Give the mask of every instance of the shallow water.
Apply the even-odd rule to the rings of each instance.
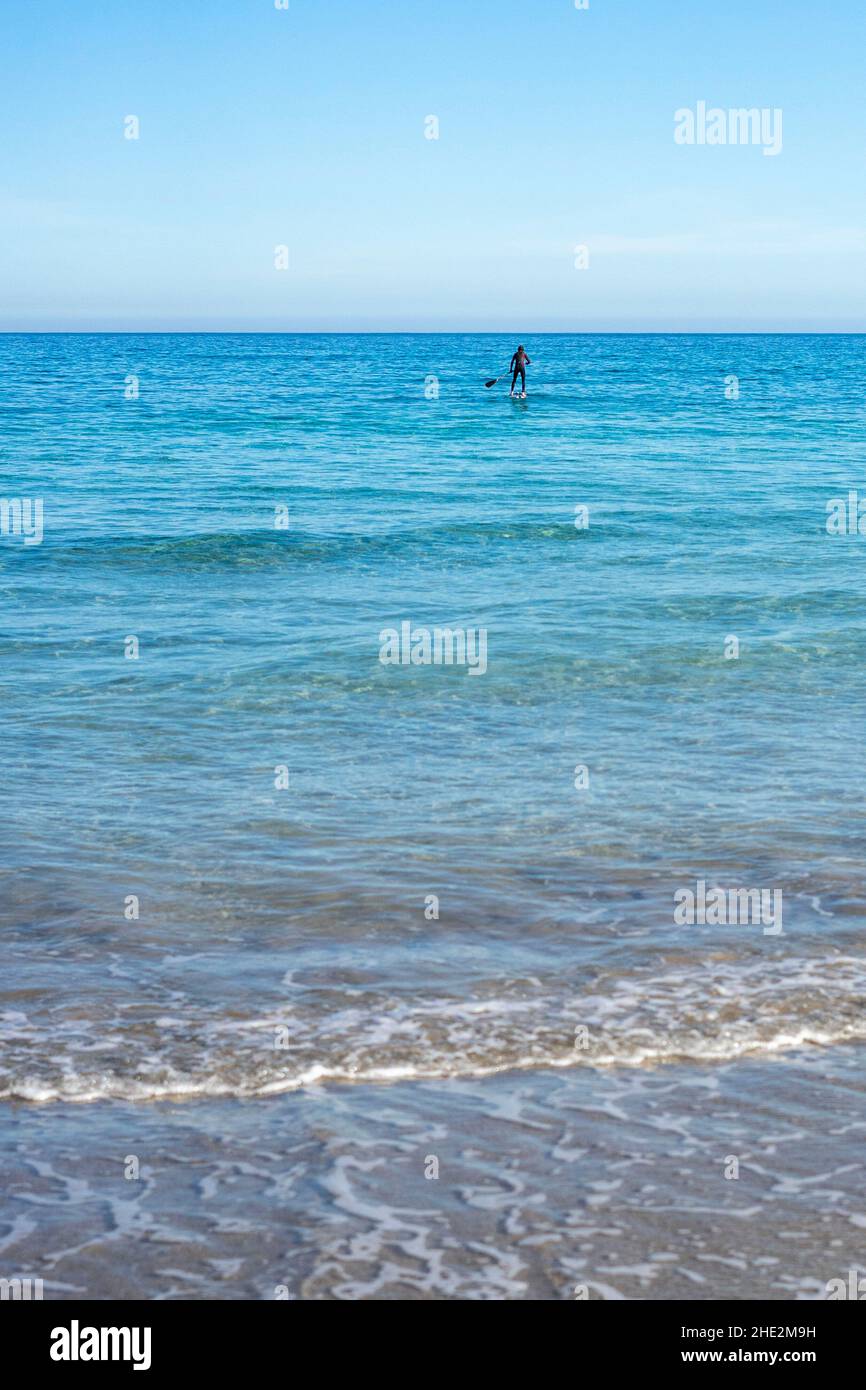
[[[866,1225],[862,1156],[866,1122],[862,1047],[844,1046],[772,1060],[593,1073],[590,1069],[505,1073],[488,1078],[323,1088],[259,1099],[12,1107],[7,1117],[0,1172],[7,1194],[0,1260],[12,1273],[45,1279],[45,1298],[410,1299],[709,1299],[808,1300],[826,1297],[827,1281],[864,1273],[863,1242]]]
[[[197,1155],[220,1191],[202,1216],[203,1261],[235,1260],[222,1224],[243,1218],[245,1186],[261,1181],[250,1251],[220,1274],[220,1296],[265,1297],[280,1261],[254,1254],[286,1239],[300,1248],[295,1296],[565,1297],[580,1260],[567,1220],[573,1184],[610,1181],[620,1144],[639,1155],[640,1177],[675,1197],[679,1188],[635,1117],[599,1119],[624,1091],[642,1113],[647,1094],[664,1094],[668,1126],[687,1128],[693,1201],[719,1202],[718,1174],[696,1166],[724,1140],[694,1096],[720,1093],[751,1144],[756,1107],[802,1132],[796,1210],[813,1234],[773,1291],[728,1297],[796,1297],[813,1286],[823,1218],[845,1208],[810,1200],[805,1178],[854,1161],[863,1127],[828,1147],[827,1132],[860,1122],[864,885],[860,757],[864,703],[864,538],[828,536],[825,505],[862,482],[864,337],[543,336],[535,342],[526,403],[482,388],[514,346],[492,336],[0,336],[1,495],[44,499],[44,540],[0,539],[4,745],[0,1133],[14,1202],[0,1225],[2,1259],[63,1271],[70,1284],[104,1297],[119,1258],[144,1296],[199,1296],[209,1286],[188,1248],[180,1173]],[[431,1180],[412,1199],[443,1202],[447,1257],[416,1249],[391,1277],[374,1255],[361,1278],[329,1263],[331,1225],[346,1222],[315,1125],[338,1127],[353,1185],[364,1154],[363,1202],[389,1204],[393,1135],[449,1132],[471,1154],[474,1119],[501,1103],[507,1109],[477,1176],[461,1157],[463,1186],[525,1171],[566,1257],[561,1269],[523,1266],[507,1202],[473,1208]],[[697,882],[782,892],[783,932],[754,925],[678,926],[673,895]],[[487,629],[487,668],[380,663],[381,632],[401,625]],[[145,1258],[152,1236],[103,1219],[123,1199],[184,1245],[175,1287]],[[634,1188],[616,1217],[617,1237],[594,1236],[589,1264],[608,1267],[620,1245],[651,1261],[655,1252]],[[169,1181],[99,1207],[100,1183],[138,1143]],[[654,1275],[596,1279],[627,1297],[719,1297],[720,1281],[677,1283],[660,1257]],[[293,1150],[263,1177],[221,1181],[220,1135],[239,1165],[250,1134],[270,1152],[283,1127]],[[269,1195],[288,1175],[317,1194],[311,1231]],[[592,1160],[557,1163],[554,1150],[573,1141],[555,1107],[575,1103]],[[504,1263],[471,1265],[474,1240],[493,1242]],[[79,1253],[51,1263],[46,1229]],[[846,1259],[850,1211],[832,1229]],[[671,1216],[667,1252],[683,1255]]]

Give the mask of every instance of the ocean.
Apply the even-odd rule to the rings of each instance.
[[[0,335],[0,652],[3,743],[0,1035],[0,1275],[42,1277],[46,1298],[431,1299],[812,1299],[864,1261],[866,882],[860,752],[866,708],[866,536],[857,530],[858,487],[864,496],[864,336],[541,335],[530,338],[527,401],[483,382],[505,368],[517,342],[498,335]]]

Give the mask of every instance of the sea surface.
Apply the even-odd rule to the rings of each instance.
[[[866,535],[827,533],[827,503],[865,489],[866,337],[854,336],[543,335],[524,339],[531,358],[526,402],[483,382],[506,367],[516,342],[497,335],[6,335],[0,336],[0,498],[42,500],[42,538],[0,534],[0,890],[0,1277],[43,1277],[46,1298],[476,1299],[825,1297],[826,1282],[866,1265],[866,978],[863,762],[866,704]],[[380,660],[388,629],[485,630],[487,668]],[[780,894],[781,922],[680,923],[675,896],[698,885]]]

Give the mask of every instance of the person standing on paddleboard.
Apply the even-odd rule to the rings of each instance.
[[[513,398],[518,375],[521,379],[521,398],[526,399],[526,366],[531,364],[531,360],[528,356],[523,345],[519,345],[511,360],[510,369],[513,373],[510,394]]]

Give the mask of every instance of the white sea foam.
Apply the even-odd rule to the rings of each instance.
[[[678,1061],[711,1066],[751,1055],[768,1056],[866,1039],[866,963],[855,956],[751,964],[718,963],[705,973],[681,968],[654,975],[633,973],[584,986],[561,977],[513,982],[511,993],[496,992],[496,981],[466,997],[416,993],[400,996],[377,990],[360,1002],[357,990],[344,991],[344,1006],[324,1008],[314,995],[270,1017],[224,1018],[191,1006],[175,1014],[156,1013],[149,1026],[127,1018],[97,1023],[70,1016],[47,1032],[19,1010],[0,1021],[0,1097],[36,1103],[266,1096],[326,1084],[384,1085],[553,1068],[650,1068]],[[291,1041],[285,1050],[274,1049],[273,1031],[282,1024]],[[587,1048],[575,1047],[575,1028],[587,1029]]]

